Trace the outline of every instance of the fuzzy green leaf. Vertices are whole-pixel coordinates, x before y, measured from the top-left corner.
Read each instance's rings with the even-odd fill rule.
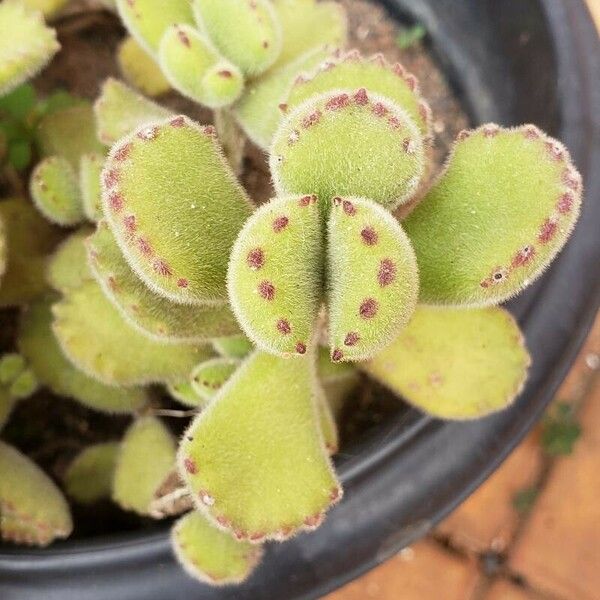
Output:
[[[64,483],[67,494],[81,504],[90,504],[111,497],[113,479],[120,447],[117,442],[107,442],[86,447],[78,454],[69,465],[64,476]]]
[[[34,75],[45,66],[59,49],[60,45],[56,38],[56,32],[45,25],[42,14],[27,7],[19,0],[3,0],[0,6],[0,30],[4,34],[0,38],[0,96],[6,94]]]
[[[232,251],[228,276],[229,299],[243,329],[251,340],[266,351],[284,356],[292,354],[304,354],[312,335],[320,304],[322,289],[322,273],[323,237],[318,200],[316,196],[305,196],[276,199],[260,207],[247,222],[239,236]]]
[[[0,385],[8,385],[26,369],[26,362],[23,356],[18,353],[10,353],[8,354],[4,354],[0,359]]]
[[[69,227],[81,223],[85,218],[80,190],[77,176],[69,161],[59,156],[51,156],[41,161],[34,170],[31,177],[30,188],[31,197],[39,211],[50,221],[61,226]]]
[[[229,379],[239,366],[239,361],[234,359],[220,357],[205,361],[196,366],[192,372],[191,377],[191,384],[194,391],[208,403],[218,392]]]
[[[205,37],[191,26],[181,25],[174,25],[167,30],[160,43],[159,56],[160,66],[171,85],[183,95],[199,103],[214,109],[230,105],[240,96],[244,83],[243,76],[237,67],[220,56]]]
[[[419,409],[438,417],[448,419],[474,419],[502,409],[511,403],[524,385],[530,360],[519,327],[511,315],[503,308],[493,307],[472,310],[419,306],[407,327],[392,344],[360,368]]]
[[[95,234],[88,241],[91,268],[106,294],[119,310],[128,322],[135,326],[147,335],[163,342],[203,342],[215,336],[231,334],[239,331],[239,327],[232,313],[227,305],[187,305],[174,303],[153,291],[142,282],[132,270],[121,253],[112,234],[105,221],[101,221]]]
[[[565,243],[578,217],[582,190],[581,177],[572,164],[567,151],[559,142],[548,137],[532,125],[508,130],[489,123],[476,130],[460,133],[445,173],[403,224],[415,248],[421,276],[421,301],[430,304],[440,304],[478,306],[499,303],[516,294],[541,274]]]
[[[0,201],[0,219],[4,224],[6,239],[6,267],[0,286],[0,307],[14,306],[27,303],[41,293],[46,287],[45,274],[47,255],[52,251],[59,239],[58,231],[49,224],[29,202],[15,198]]]
[[[228,358],[238,359],[240,360],[244,358],[252,351],[254,347],[251,341],[243,335],[236,335],[224,337],[216,338],[212,340],[213,347],[217,353],[223,357]]]
[[[244,94],[234,107],[235,116],[246,134],[256,145],[267,150],[282,118],[282,114],[279,106],[284,100],[292,83],[301,71],[312,68],[324,60],[328,54],[328,50],[326,46],[315,48],[300,56],[294,61],[269,70],[261,76],[249,82],[246,87]]]
[[[79,176],[79,184],[82,202],[83,210],[87,219],[92,222],[97,222],[102,216],[101,179],[101,174],[104,162],[104,155],[97,153],[83,154],[80,161]]]
[[[158,50],[159,44],[167,28],[174,24],[193,24],[194,20],[190,0],[168,0],[168,2],[158,2],[154,0],[116,0],[116,4],[119,15],[129,32],[146,51],[155,54]]]
[[[251,202],[231,171],[214,136],[214,130],[211,126],[201,127],[182,115],[163,122],[146,126],[123,140],[112,149],[104,170],[104,212],[119,245],[133,269],[144,282],[157,292],[176,302],[195,304],[224,300],[226,296],[225,282],[228,257],[235,238],[251,211]]]
[[[147,96],[154,97],[167,92],[171,87],[154,58],[132,37],[126,37],[119,46],[117,52],[117,58],[122,75],[130,84]]]
[[[206,348],[194,345],[174,343],[168,344],[160,343],[139,332],[126,322],[113,304],[107,299],[99,285],[94,281],[88,281],[76,290],[72,290],[61,300],[52,307],[55,318],[53,329],[66,356],[83,372],[105,384],[129,386],[158,382],[176,382],[186,376],[197,363],[209,357],[211,352]]]
[[[149,515],[150,507],[157,491],[171,472],[175,463],[176,449],[174,437],[161,421],[154,417],[143,417],[135,421],[127,431],[121,444],[114,476],[112,497],[122,508],[136,512],[142,515]]]
[[[214,586],[241,583],[248,577],[262,558],[262,550],[261,546],[235,540],[231,535],[222,531],[207,521],[207,519],[197,511],[192,511],[183,517],[174,525],[171,538],[174,551],[179,561],[187,573],[193,578]]]
[[[284,102],[289,110],[301,105],[314,95],[340,89],[367,89],[370,94],[378,94],[388,99],[404,110],[419,128],[421,135],[425,136],[430,133],[431,110],[421,96],[417,79],[397,63],[392,65],[380,53],[368,58],[363,58],[357,50],[347,52],[339,52],[330,57],[312,72],[299,76],[296,80]]]
[[[92,279],[87,260],[87,254],[85,246],[85,240],[92,232],[91,228],[83,227],[66,238],[58,247],[48,261],[48,265],[46,277],[50,285],[57,291],[66,293],[81,286],[84,282]]]
[[[250,76],[256,76],[263,72],[273,64],[279,55],[282,43],[281,28],[276,12],[269,0],[193,0],[194,13],[200,30],[208,37],[224,57],[240,68],[242,72]]]
[[[204,408],[208,403],[206,399],[197,393],[190,379],[188,378],[179,382],[167,385],[167,393],[176,401],[190,408]]]
[[[333,361],[367,359],[391,341],[408,322],[415,309],[418,297],[419,285],[416,259],[409,241],[401,226],[391,214],[381,206],[370,200],[355,198],[338,198],[334,200],[328,223],[328,289],[329,327],[331,354]]]
[[[17,400],[25,399],[33,395],[37,391],[39,384],[36,376],[31,369],[26,369],[16,377],[10,386],[9,391],[10,395]]]
[[[286,539],[301,529],[313,529],[319,525],[326,510],[341,497],[341,491],[325,449],[318,421],[316,401],[318,397],[312,356],[289,361],[257,351],[247,359],[214,399],[208,408],[197,417],[183,438],[178,455],[181,476],[187,483],[199,509],[222,528],[231,530],[239,538],[257,542],[263,539]]]
[[[52,300],[46,297],[29,305],[22,315],[19,328],[18,341],[19,348],[30,364],[40,383],[47,386],[56,394],[73,398],[90,408],[103,412],[120,414],[135,412],[148,402],[147,392],[141,388],[121,388],[104,385],[86,375],[71,365],[62,352],[51,329],[52,316],[51,311]]]
[[[97,138],[96,131],[96,123],[92,105],[86,101],[79,100],[76,104],[47,113],[40,121],[36,130],[36,137],[40,152],[44,157],[53,156],[59,156],[69,161],[74,170],[78,171],[81,156],[86,153],[104,153],[104,147]]]
[[[72,521],[69,508],[61,492],[43,471],[28,458],[14,448],[0,441],[0,538],[21,544],[44,546],[59,538],[65,538],[72,532]]]
[[[352,363],[344,362],[333,362],[327,349],[320,347],[318,358],[318,375],[328,404],[335,419],[339,417],[343,408],[346,399],[357,386],[360,381],[360,377],[358,372]]]
[[[98,137],[104,144],[111,145],[146,123],[164,119],[172,115],[169,110],[149,100],[118,80],[109,77],[102,86],[100,95],[94,105]]]
[[[337,195],[357,196],[369,198],[390,209],[410,199],[414,193],[423,175],[425,163],[423,138],[413,120],[398,106],[382,96],[371,94],[363,88],[357,91],[335,91],[313,97],[292,111],[281,124],[275,135],[270,151],[270,168],[278,195],[316,193],[325,207]]]

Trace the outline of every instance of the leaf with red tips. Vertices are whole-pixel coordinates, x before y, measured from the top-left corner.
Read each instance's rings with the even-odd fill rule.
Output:
[[[368,94],[378,94],[392,101],[404,110],[418,126],[422,136],[427,136],[430,132],[431,111],[420,93],[417,80],[399,64],[393,65],[387,62],[382,55],[365,58],[353,51],[349,53],[341,53],[329,58],[310,73],[305,74],[295,82],[284,101],[288,106],[288,110],[292,110],[313,96],[332,90],[357,90],[364,88]]]
[[[239,69],[216,52],[210,42],[193,27],[184,25],[174,25],[167,30],[160,43],[159,58],[161,68],[171,85],[183,95],[201,104],[214,109],[230,105],[241,95],[244,84],[244,79]]]
[[[139,514],[150,516],[150,507],[158,490],[172,471],[176,456],[176,446],[174,437],[164,424],[157,418],[149,416],[137,419],[126,432],[120,446],[120,451],[117,458],[113,482],[112,498],[120,506],[127,510],[131,510]]]
[[[46,546],[56,539],[68,537],[72,530],[72,519],[68,505],[59,489],[41,469],[27,457],[16,449],[0,441],[0,539],[26,545]]]
[[[238,333],[239,329],[236,319],[227,304],[195,305],[176,304],[156,293],[137,277],[123,256],[106,222],[100,220],[96,231],[87,241],[91,270],[106,294],[126,320],[146,335],[164,343],[175,342],[200,343],[216,336]]]
[[[199,29],[207,36],[221,54],[238,67],[245,74],[252,76],[259,75],[272,65],[279,55],[282,43],[281,28],[276,12],[269,0],[193,0],[194,12]]]
[[[114,414],[132,413],[142,408],[149,400],[146,390],[138,387],[122,388],[104,385],[75,368],[63,354],[51,329],[52,316],[51,311],[52,298],[43,298],[29,305],[21,317],[17,342],[20,351],[27,359],[40,383],[51,389],[55,394],[75,399],[89,408],[103,412]]]
[[[189,487],[196,504],[213,522],[237,536],[255,542],[265,539],[285,539],[300,530],[313,528],[320,522],[325,511],[342,496],[325,448],[319,426],[316,401],[318,392],[315,387],[313,355],[289,361],[257,351],[247,359],[214,399],[208,408],[196,418],[184,436],[178,455],[181,476]]]
[[[193,24],[194,20],[190,0],[168,0],[168,2],[156,2],[156,0],[116,0],[116,6],[120,17],[129,32],[146,51],[155,54],[158,50],[159,44],[167,28],[174,24]]]
[[[415,192],[424,173],[425,161],[423,138],[417,126],[404,110],[386,98],[360,90],[330,92],[315,96],[292,111],[282,123],[276,133],[270,149],[270,166],[276,190],[280,194],[317,194],[325,207],[334,196],[342,195],[367,197],[390,209],[409,200]]]
[[[462,309],[419,306],[408,326],[389,346],[366,363],[359,365],[361,369],[407,401],[425,412],[444,419],[473,419],[506,408],[516,397],[524,385],[530,360],[519,326],[511,315],[503,308]]]
[[[336,198],[329,218],[328,229],[328,300],[331,355],[334,361],[367,359],[391,341],[408,322],[416,306],[419,284],[415,255],[408,239],[401,226],[389,212],[373,201],[357,198]]]
[[[121,82],[113,78],[109,78],[102,84],[101,93],[94,105],[98,137],[103,143],[110,145],[146,123],[164,119],[172,115],[171,111],[149,100]]]
[[[229,298],[233,309],[245,333],[258,347],[279,355],[300,355],[306,353],[306,347],[312,337],[321,299],[322,288],[323,236],[317,196],[310,196],[275,199],[260,207],[247,222],[239,235],[232,251],[228,275]]]
[[[104,213],[118,244],[135,273],[153,290],[171,300],[183,304],[200,304],[226,300],[226,273],[229,254],[235,238],[251,211],[252,206],[247,195],[232,173],[210,126],[202,127],[182,115],[140,129],[121,141],[113,148],[105,165],[103,199]]]
[[[185,377],[198,362],[210,357],[210,350],[206,347],[181,343],[161,343],[141,333],[126,322],[95,281],[87,281],[75,290],[71,290],[52,308],[55,318],[53,330],[66,356],[83,372],[105,384],[128,386],[159,382],[176,382]]]
[[[192,511],[177,521],[172,530],[171,541],[176,556],[187,573],[195,579],[214,586],[234,584],[243,582],[251,573],[260,561],[263,553],[261,546],[237,540],[228,533],[224,532],[212,524],[201,514],[197,511]]]
[[[24,3],[17,0],[3,0],[0,4],[0,31],[4,32],[0,39],[0,96],[3,96],[34,75],[45,66],[59,49],[60,45],[57,40],[55,30],[47,27],[40,12],[29,9]]]
[[[421,276],[421,301],[430,304],[478,306],[499,303],[515,295],[540,275],[564,245],[578,219],[582,190],[581,177],[571,162],[567,149],[532,125],[506,130],[490,123],[476,130],[459,135],[444,175],[403,223],[415,249]]]

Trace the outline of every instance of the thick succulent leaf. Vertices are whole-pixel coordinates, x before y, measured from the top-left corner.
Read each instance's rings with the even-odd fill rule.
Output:
[[[146,95],[152,97],[165,93],[170,90],[171,87],[154,58],[132,37],[126,37],[117,49],[117,58],[121,72],[126,81]]]
[[[190,0],[168,0],[168,2],[158,2],[154,0],[116,0],[116,4],[119,15],[129,32],[144,49],[151,53],[157,53],[160,42],[165,32],[170,25],[187,23],[192,24],[194,20]]]
[[[292,354],[304,354],[310,341],[318,314],[322,292],[323,237],[318,198],[313,196],[278,198],[260,207],[247,222],[240,234],[232,251],[228,276],[228,288],[231,305],[246,335],[259,347],[269,352],[284,356]]]
[[[83,209],[85,215],[88,220],[92,222],[97,222],[102,216],[101,181],[101,174],[104,162],[104,155],[97,153],[83,154],[80,161],[79,176],[79,184]]]
[[[331,47],[341,47],[345,45],[347,36],[347,19],[344,7],[336,2],[326,1],[318,2],[303,0],[273,0],[273,4],[276,10],[282,28],[283,38],[282,48],[277,60],[273,66],[274,69],[289,64],[309,51],[327,45]]]
[[[90,504],[111,497],[113,479],[120,447],[119,443],[113,442],[107,442],[89,446],[80,451],[69,465],[64,476],[64,484],[67,494],[81,504]]]
[[[330,455],[334,455],[339,450],[339,438],[337,425],[333,411],[333,407],[330,404],[324,387],[323,387],[319,381],[315,382],[316,396],[316,403],[319,423],[324,444]]]
[[[421,135],[426,136],[430,132],[431,110],[421,96],[417,80],[398,63],[392,65],[380,54],[364,59],[357,50],[346,52],[337,52],[313,71],[298,77],[285,100],[286,110],[293,109],[315,95],[338,89],[356,89],[365,88],[371,93],[378,94],[388,99],[403,109],[419,128]]]
[[[239,327],[235,318],[227,305],[187,305],[174,303],[153,291],[138,278],[126,261],[105,221],[100,221],[96,232],[88,241],[91,268],[107,296],[119,310],[127,321],[149,336],[163,342],[202,342],[214,337],[239,332]]]
[[[214,586],[241,583],[248,577],[262,558],[262,550],[261,546],[242,541],[235,540],[229,533],[224,532],[212,524],[198,511],[192,511],[177,521],[173,528],[171,537],[173,549],[180,563],[188,574],[195,579]]]
[[[567,149],[531,125],[509,130],[490,124],[473,131],[460,133],[445,173],[403,224],[415,248],[421,276],[421,301],[430,304],[468,305],[477,306],[499,303],[514,295],[538,277],[564,245],[578,217],[582,190],[581,177],[572,164]]]
[[[85,218],[82,199],[77,176],[69,161],[59,156],[51,156],[41,161],[36,167],[31,175],[30,188],[31,197],[39,211],[50,221],[61,226],[70,227],[81,223]]]
[[[425,164],[423,138],[416,125],[403,109],[384,97],[371,93],[362,88],[356,91],[335,91],[315,96],[292,111],[281,124],[275,135],[270,151],[270,166],[278,195],[316,193],[325,206],[334,196],[343,195],[371,198],[390,210],[412,197],[423,175]]]
[[[199,27],[208,37],[224,57],[240,68],[242,72],[250,76],[259,75],[272,65],[279,55],[282,43],[281,28],[276,12],[269,0],[193,0],[194,13]]]
[[[177,343],[166,344],[158,342],[141,333],[124,320],[120,313],[106,297],[101,288],[95,281],[88,281],[76,290],[72,290],[53,306],[54,321],[53,330],[65,355],[83,372],[105,384],[128,386],[159,382],[176,382],[186,376],[196,364],[210,356],[209,348],[194,345]]]
[[[161,421],[154,417],[143,417],[135,421],[128,429],[121,444],[121,448],[118,457],[114,476],[112,497],[115,502],[125,509],[134,511],[142,515],[148,515],[153,500],[157,491],[171,472],[175,463],[176,451],[176,446],[174,437]]]
[[[343,199],[338,197],[334,200],[328,223],[327,293],[329,316],[329,333],[332,360],[365,360],[390,342],[408,322],[415,309],[419,291],[419,282],[416,258],[408,238],[400,225],[388,211],[371,200],[352,198]]]
[[[98,137],[104,144],[111,145],[146,123],[164,119],[170,116],[171,112],[141,95],[120,81],[109,77],[102,86],[100,95],[94,105]]]
[[[56,32],[45,25],[42,15],[37,11],[29,9],[19,0],[3,0],[0,4],[0,30],[3,34],[0,38],[0,96],[3,96],[34,75],[45,66],[59,49],[60,45],[56,38]]]
[[[96,122],[92,105],[86,101],[78,101],[77,103],[62,109],[49,112],[41,119],[36,130],[36,139],[41,155],[45,157],[52,156],[61,156],[69,162],[74,170],[78,171],[81,156],[86,153],[104,153],[104,148],[96,134]]]
[[[312,68],[324,60],[328,54],[328,49],[325,45],[313,49],[300,56],[294,61],[269,70],[259,77],[249,82],[241,98],[234,107],[235,116],[246,134],[256,145],[267,150],[282,118],[280,105],[284,100],[294,80],[301,71]]]
[[[219,55],[210,42],[192,26],[184,25],[174,25],[167,30],[160,43],[159,60],[162,69],[169,83],[183,95],[199,103],[214,109],[230,105],[240,96],[244,85],[243,76],[237,67]]]
[[[191,376],[191,384],[194,391],[207,402],[213,398],[238,368],[240,364],[238,360],[234,359],[219,357],[202,362],[193,369]]]
[[[167,393],[176,401],[190,408],[204,408],[208,403],[206,399],[197,393],[189,377],[179,382],[167,385]]]
[[[49,259],[46,277],[50,285],[59,292],[66,293],[81,286],[83,282],[90,280],[92,276],[88,265],[85,241],[93,231],[88,227],[83,227],[66,238],[57,248]]]
[[[104,385],[86,375],[71,365],[64,355],[51,329],[52,316],[51,311],[52,299],[46,298],[30,304],[21,316],[18,337],[18,347],[30,364],[39,381],[58,395],[66,396],[77,400],[90,408],[106,413],[131,413],[137,411],[148,402],[147,392],[141,388],[120,388]]]
[[[206,409],[193,422],[181,443],[178,458],[181,475],[188,485],[198,508],[220,527],[233,531],[236,537],[256,542],[265,539],[286,539],[301,529],[313,529],[319,525],[326,510],[341,497],[341,489],[329,461],[318,422],[316,381],[312,356],[289,361],[257,351],[247,359]]]
[[[360,374],[352,363],[344,362],[332,362],[329,351],[326,348],[320,347],[317,366],[319,379],[334,418],[339,418],[346,399],[358,385],[360,381]]]
[[[59,232],[49,224],[29,202],[15,198],[0,201],[0,219],[5,224],[6,246],[6,269],[0,285],[0,307],[14,306],[26,303],[36,297],[46,288],[45,273],[47,255],[52,251],[59,239]]]
[[[223,357],[228,358],[238,359],[240,360],[246,357],[254,348],[252,343],[245,335],[235,335],[212,339],[212,343],[213,347],[216,352]]]
[[[245,192],[234,176],[221,151],[211,126],[201,127],[182,115],[166,121],[145,126],[113,147],[104,170],[104,213],[120,247],[133,269],[143,281],[158,293],[178,303],[198,304],[225,300],[227,261],[235,238],[251,211],[251,204]]]
[[[468,419],[477,418],[502,409],[509,405],[519,393],[525,381],[530,360],[518,325],[507,311],[498,307],[465,310],[453,308],[419,306],[408,326],[392,344],[368,362],[360,365],[365,372],[423,411],[443,419]]]
[[[46,546],[55,539],[68,537],[72,529],[72,521],[68,505],[59,489],[38,466],[16,449],[0,441],[0,537],[4,540],[29,545]]]
[[[8,390],[10,396],[16,400],[24,399],[29,397],[37,391],[39,384],[36,376],[32,370],[28,368],[18,375],[11,384]]]

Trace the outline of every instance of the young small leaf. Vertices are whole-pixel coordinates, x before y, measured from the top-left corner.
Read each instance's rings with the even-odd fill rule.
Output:
[[[243,76],[237,67],[221,57],[214,49],[209,41],[193,27],[184,25],[174,25],[167,30],[160,43],[159,56],[160,65],[170,84],[183,95],[201,104],[214,109],[230,105],[240,96],[244,83]]]
[[[328,206],[334,196],[357,196],[369,198],[391,209],[411,198],[423,175],[425,163],[423,138],[415,123],[402,108],[382,96],[371,93],[362,88],[354,91],[334,91],[313,97],[292,111],[281,124],[275,135],[270,151],[270,166],[277,194],[317,194],[324,206]]]
[[[29,305],[21,317],[18,336],[18,347],[29,363],[39,381],[57,394],[75,399],[88,407],[102,412],[119,414],[136,412],[148,402],[147,392],[141,388],[121,388],[104,385],[86,375],[71,365],[63,354],[51,329],[52,316],[51,311],[52,298],[44,298]]]
[[[425,412],[444,419],[474,419],[502,409],[513,401],[524,385],[530,360],[517,323],[506,310],[496,307],[468,310],[419,306],[409,324],[393,343],[369,361],[359,365],[366,373],[388,387],[407,401]]]
[[[200,30],[207,35],[220,53],[227,59],[240,68],[243,73],[252,76],[259,75],[272,65],[279,55],[282,43],[281,28],[276,12],[269,0],[193,0],[194,13]]]
[[[34,75],[45,66],[59,49],[60,45],[56,38],[56,32],[45,25],[42,15],[38,11],[32,10],[19,0],[3,0],[0,4],[0,30],[3,34],[0,38],[0,96],[3,96]]]
[[[92,279],[87,259],[85,240],[93,231],[88,227],[83,227],[64,239],[49,259],[46,276],[50,285],[59,292],[66,293],[81,286],[84,282]]]
[[[127,321],[136,327],[143,333],[159,341],[197,343],[206,341],[214,336],[232,334],[239,331],[239,326],[227,304],[212,305],[187,305],[174,303],[153,291],[140,280],[127,263],[105,221],[100,221],[96,232],[88,241],[88,246],[92,271],[108,297],[120,311]]]
[[[82,200],[77,176],[71,165],[66,159],[59,156],[51,156],[41,161],[34,170],[31,177],[30,188],[31,197],[39,211],[50,221],[60,226],[69,227],[79,224],[85,219]]]
[[[254,348],[252,343],[244,334],[217,338],[212,340],[212,344],[215,351],[222,357],[236,359],[240,360],[246,357]]]
[[[155,291],[178,303],[197,304],[224,300],[226,296],[226,274],[228,257],[235,238],[251,211],[250,201],[229,167],[214,136],[214,129],[209,126],[203,128],[182,115],[162,122],[145,126],[113,147],[105,166],[103,199],[105,216],[120,247],[136,274]]]
[[[72,521],[68,505],[59,489],[38,466],[16,449],[0,441],[0,537],[4,540],[27,545],[45,546],[58,538],[66,538],[72,531]]]
[[[177,521],[173,528],[171,540],[174,551],[179,561],[187,573],[193,578],[214,586],[241,583],[248,577],[262,558],[262,548],[258,545],[236,540],[228,533],[222,531],[213,525],[202,515],[197,511],[192,511]]]
[[[581,177],[572,164],[567,151],[559,142],[548,137],[531,124],[511,130],[489,124],[459,135],[445,173],[403,224],[415,248],[421,276],[421,301],[430,304],[477,306],[500,303],[516,294],[539,276],[564,245],[578,217],[582,190]]]
[[[169,91],[171,87],[154,58],[132,37],[127,37],[120,44],[117,51],[117,58],[121,72],[126,81],[147,96],[154,97],[160,95]]]
[[[168,344],[160,343],[139,332],[126,322],[118,311],[106,297],[96,281],[87,281],[78,289],[69,291],[65,297],[53,306],[54,321],[53,330],[66,356],[81,370],[88,375],[107,385],[131,386],[157,382],[173,382],[185,377],[197,363],[209,357],[211,352],[206,348],[194,345],[174,343]],[[94,315],[93,320],[88,317]]]
[[[323,235],[317,196],[307,196],[276,199],[260,207],[246,223],[233,248],[228,275],[229,298],[233,309],[245,333],[259,347],[278,355],[304,354],[311,339],[320,304],[322,292]]]
[[[26,369],[16,377],[9,387],[9,393],[14,399],[19,400],[27,398],[33,395],[37,390],[39,386],[37,378],[31,369]]]
[[[167,393],[176,401],[190,408],[203,408],[208,404],[207,400],[196,392],[191,380],[188,378],[178,382],[167,385]]]
[[[97,127],[97,133],[100,140],[107,145],[111,145],[146,123],[164,119],[171,115],[170,111],[149,100],[118,80],[109,77],[102,86],[100,95],[94,105]]]
[[[327,509],[341,497],[341,491],[325,449],[318,421],[317,402],[312,356],[289,361],[257,351],[247,359],[205,410],[196,418],[183,438],[178,457],[181,476],[187,483],[197,506],[217,525],[234,533],[236,537],[256,543],[264,539],[285,539],[302,529],[313,529],[319,525]]]
[[[416,307],[419,285],[416,257],[409,241],[401,226],[389,212],[373,201],[359,198],[337,198],[333,202],[328,224],[328,240],[327,291],[329,315],[329,330],[332,361],[365,360],[390,342],[409,321]]]
[[[104,155],[96,153],[88,153],[81,156],[79,171],[79,184],[84,214],[89,221],[96,222],[102,218],[101,179],[101,174],[104,162]]]
[[[215,358],[202,362],[193,369],[191,376],[191,384],[194,391],[208,403],[218,392],[238,368],[240,364],[238,360],[226,358]]]
[[[114,501],[126,510],[131,510],[142,515],[148,515],[150,507],[156,492],[168,476],[175,464],[176,448],[173,436],[161,421],[154,417],[143,417],[135,421],[127,431],[121,444],[114,475],[112,497]]]
[[[67,494],[81,504],[90,504],[111,497],[112,484],[118,456],[121,446],[115,442],[107,442],[86,447],[77,455],[69,465],[64,476],[64,483]]]

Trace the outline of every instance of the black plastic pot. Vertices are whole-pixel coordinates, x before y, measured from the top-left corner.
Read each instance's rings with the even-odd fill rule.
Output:
[[[337,462],[347,495],[318,532],[268,549],[264,563],[243,588],[209,589],[185,577],[171,556],[166,527],[157,533],[137,533],[96,540],[65,542],[43,551],[0,548],[0,599],[5,600],[268,600],[317,598],[379,563],[425,533],[480,484],[497,467],[538,418],[562,380],[590,326],[600,299],[600,43],[583,0],[381,0],[397,17],[408,16],[426,24],[435,53],[466,106],[474,123],[491,120],[504,124],[536,123],[565,142],[584,176],[587,191],[584,212],[573,237],[550,271],[510,307],[521,322],[534,360],[527,389],[509,411],[473,423],[442,423],[411,411],[402,414],[344,452]]]

